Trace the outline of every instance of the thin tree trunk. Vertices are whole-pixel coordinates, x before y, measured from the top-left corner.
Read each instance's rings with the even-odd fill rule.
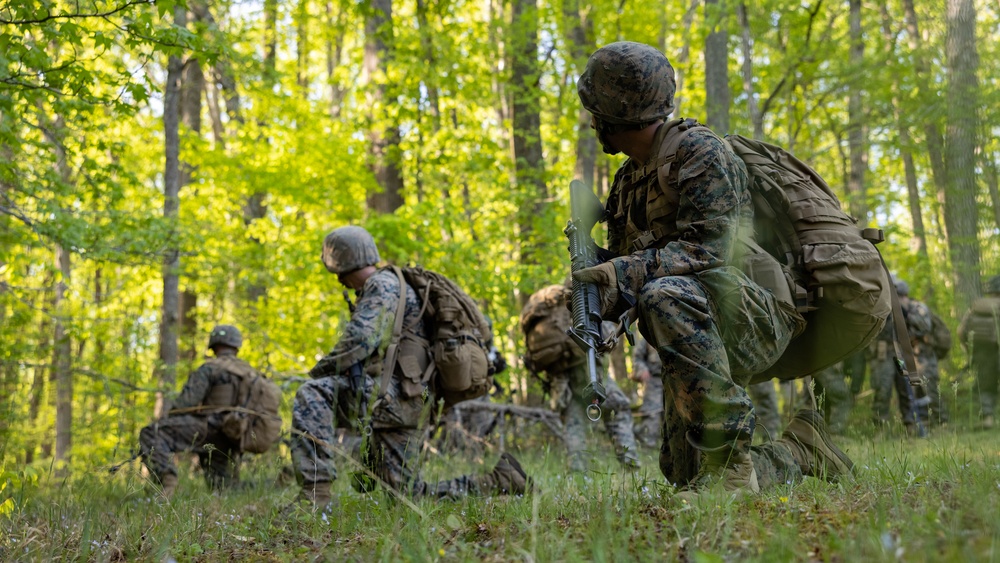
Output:
[[[747,113],[753,128],[753,135],[754,139],[762,140],[764,135],[763,128],[763,114],[759,108],[753,82],[753,45],[748,11],[745,1],[741,1],[737,7],[737,15],[741,29],[741,44],[743,56],[742,67],[743,90],[747,98]]]
[[[72,341],[64,326],[63,319],[67,318],[68,310],[66,302],[66,295],[71,274],[70,253],[58,243],[55,248],[55,262],[61,276],[55,286],[53,311],[55,316],[52,365],[53,375],[56,382],[56,436],[55,447],[56,475],[60,477],[68,476],[71,458],[72,438],[73,392],[72,361]]]
[[[326,3],[326,54],[327,76],[329,88],[329,95],[330,115],[334,120],[340,116],[343,94],[343,90],[340,86],[335,76],[335,72],[341,60],[344,35],[343,25],[341,24],[342,10],[338,10],[336,17],[333,16],[333,2],[329,0]]]
[[[563,13],[568,31],[567,41],[569,45],[571,57],[575,65],[577,73],[581,73],[594,46],[587,38],[593,36],[593,23],[588,16],[590,12],[589,5],[581,6],[580,0],[565,0],[563,4]],[[574,177],[581,180],[591,189],[595,189],[595,174],[597,155],[597,140],[591,128],[591,114],[582,107],[579,112],[577,127],[576,162]]]
[[[976,197],[976,156],[979,106],[977,70],[978,62],[976,39],[976,9],[974,0],[947,0],[947,32],[946,47],[948,90],[946,141],[946,168],[948,176],[944,215],[954,276],[956,309],[962,311],[975,298],[981,296],[980,279],[980,257]]]
[[[846,188],[850,213],[858,220],[860,226],[865,227],[869,224],[869,212],[867,204],[865,178],[868,159],[864,110],[863,105],[863,91],[861,87],[861,81],[856,79],[850,81],[848,107],[848,141],[850,165]],[[861,16],[861,0],[850,0],[849,26],[850,30],[850,64],[856,75],[860,73],[864,60],[864,43]]]
[[[729,130],[729,117],[730,95],[728,83],[728,41],[727,16],[718,0],[705,0],[704,13],[708,34],[706,38],[704,55],[705,59],[706,123],[709,127],[720,134],[727,134]]]
[[[184,77],[181,85],[180,102],[181,120],[190,134],[196,137],[200,136],[202,121],[202,94],[205,89],[205,79],[198,59],[192,58],[184,64]],[[179,338],[184,352],[178,352],[184,360],[191,361],[198,357],[198,346],[196,342],[198,331],[196,312],[198,299],[198,295],[192,288],[192,284],[188,280],[180,297],[180,325]],[[182,161],[179,190],[190,184],[195,171],[193,167]],[[193,275],[189,273],[185,276],[190,279]]]
[[[930,67],[921,44],[922,39],[918,18],[913,0],[903,0],[909,46],[912,53],[917,83],[928,86],[920,89],[923,108],[923,125],[925,136],[925,143],[931,166],[931,174],[935,191],[936,209],[939,227],[943,223],[940,213],[947,185],[947,174],[944,153],[944,140],[937,119],[943,112],[935,98],[935,79],[931,76]],[[945,228],[945,239],[951,234]]]
[[[367,202],[370,209],[380,213],[391,213],[402,205],[402,177],[397,158],[400,135],[394,112],[389,110],[391,98],[386,77],[389,73],[392,55],[391,43],[393,37],[392,0],[372,0],[365,24],[366,41],[363,68],[369,87],[369,106],[372,112],[372,126],[369,133],[369,140],[371,147],[371,167],[381,191],[368,194]]]
[[[264,0],[264,73],[265,83],[272,85],[276,82],[278,78],[276,68],[278,7],[278,0]]]
[[[929,263],[925,227],[924,228],[916,169],[911,148],[913,146],[909,131],[909,126],[903,117],[898,94],[899,89],[899,79],[894,77],[892,102],[894,115],[899,133],[900,154],[903,161],[909,206],[913,228],[913,237],[911,241],[911,250],[916,253],[921,264],[926,267]],[[892,18],[887,3],[883,1],[880,7],[882,18],[882,28],[887,58],[894,56],[893,48],[895,44],[893,40]]]
[[[682,37],[684,38],[675,70],[675,78],[676,86],[674,102],[674,117],[683,117],[683,103],[687,100],[685,92],[685,83],[688,72],[690,69],[691,32],[695,16],[700,0],[690,0],[689,6],[682,19],[682,23],[684,30]]]
[[[297,42],[296,47],[297,60],[296,73],[296,82],[300,92],[300,96],[306,99],[308,92],[308,64],[309,52],[308,29],[309,7],[309,0],[299,0],[296,17],[296,38]]]
[[[179,133],[181,86],[184,63],[178,55],[168,57],[167,79],[164,94],[164,129],[165,151],[164,190],[164,219],[168,226],[167,246],[164,251],[162,304],[160,325],[159,368],[158,378],[162,389],[172,390],[176,379],[176,366],[178,359],[178,320],[180,300],[179,281],[180,257],[178,225],[179,221],[179,191],[181,184]],[[170,410],[169,399],[162,391],[157,393],[155,414],[158,418]],[[175,26],[186,27],[186,9],[179,6],[174,11]]]
[[[517,192],[521,201],[518,223],[522,265],[530,267],[537,265],[536,223],[544,214],[547,189],[544,179],[544,166],[541,137],[538,44],[538,10],[535,0],[512,0],[512,18],[508,43],[510,50],[511,75],[510,86],[513,130],[512,134]],[[522,301],[526,302],[534,287],[523,285],[519,290]],[[529,275],[522,278],[524,284],[534,284],[535,280]]]
[[[998,172],[993,153],[983,151],[983,163],[986,174],[985,174],[988,187],[991,204],[993,210],[994,228],[1000,231],[1000,188],[998,188]]]

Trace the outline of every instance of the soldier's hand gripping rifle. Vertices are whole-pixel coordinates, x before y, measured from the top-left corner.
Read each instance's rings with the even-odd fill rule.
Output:
[[[590,404],[587,409],[587,415],[593,422],[601,418],[600,404],[606,399],[606,393],[597,364],[598,351],[601,344],[601,316],[598,285],[572,279],[572,315],[573,325],[568,333],[586,355],[586,367],[589,377],[589,383],[584,391],[584,397]],[[603,208],[597,196],[581,181],[573,180],[570,185],[571,217],[564,232],[568,238],[572,272],[598,265],[597,247],[590,233],[603,213]]]

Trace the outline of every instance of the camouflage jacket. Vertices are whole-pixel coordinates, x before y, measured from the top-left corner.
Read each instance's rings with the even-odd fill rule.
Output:
[[[391,268],[381,268],[369,277],[357,295],[355,309],[343,330],[339,340],[330,353],[325,356],[310,370],[309,375],[315,379],[338,374],[345,374],[350,367],[360,362],[367,367],[374,363],[380,364],[386,347],[390,344],[400,293],[399,280]],[[421,303],[415,291],[407,283],[405,314],[403,325],[404,329],[424,339],[429,338],[429,332],[421,316]]]
[[[974,300],[969,310],[963,317],[958,329],[959,340],[966,346],[971,342],[997,343],[1000,324],[1000,295],[988,295]]]
[[[172,405],[172,409],[188,409],[200,406],[234,406],[236,401],[236,392],[242,378],[239,373],[256,373],[256,371],[243,360],[233,355],[209,359],[190,375],[179,395]]]
[[[665,159],[658,153],[667,136],[668,127],[663,124],[655,134],[649,162],[640,163],[628,158],[617,172],[606,205],[605,219],[608,223],[609,249],[620,256],[614,260],[617,270],[620,290],[634,297],[648,280],[665,276],[689,275],[713,268],[732,265],[741,224],[749,224],[753,216],[751,197],[747,187],[748,175],[744,164],[717,135],[704,128],[693,129],[684,137],[671,161]],[[662,189],[658,175],[666,173],[666,190]]]

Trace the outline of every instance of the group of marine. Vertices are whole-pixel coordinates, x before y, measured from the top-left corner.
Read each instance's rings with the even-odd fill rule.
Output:
[[[891,321],[865,352],[812,375],[811,393],[781,429],[774,381],[751,384],[752,376],[784,355],[797,330],[783,305],[733,263],[744,226],[754,215],[744,163],[720,137],[704,126],[692,127],[664,161],[661,157],[675,90],[673,68],[658,49],[634,42],[615,42],[594,52],[577,85],[604,152],[629,156],[616,175],[607,202],[608,245],[602,264],[572,272],[572,280],[596,285],[601,317],[616,322],[630,310],[641,334],[632,347],[632,379],[641,383],[642,394],[634,425],[632,400],[608,377],[603,420],[619,461],[628,469],[639,467],[639,444],[660,449],[659,466],[679,502],[695,502],[707,493],[742,495],[809,477],[834,480],[853,471],[852,460],[834,444],[831,435],[843,430],[852,396],[842,371],[849,371],[855,392],[868,362],[876,423],[887,424],[894,387],[905,426],[917,433],[949,419],[939,387],[937,360],[950,346],[950,336],[926,305],[910,297],[906,282],[894,280],[913,349],[926,384],[917,390],[901,372]],[[457,498],[467,495],[526,494],[533,484],[516,458],[504,452],[491,471],[434,482],[422,480],[419,454],[442,414],[426,300],[395,268],[383,265],[373,236],[360,226],[346,226],[333,230],[323,241],[322,262],[357,298],[332,352],[320,359],[294,397],[289,444],[295,476],[301,489],[295,505],[322,509],[337,503],[330,487],[344,463],[352,463],[351,484],[362,493],[379,486],[413,497]],[[210,334],[209,347],[215,354],[190,376],[168,415],[145,427],[140,434],[140,456],[167,499],[178,485],[174,453],[196,451],[210,487],[221,488],[237,482],[241,455],[249,450],[245,415],[267,391],[249,385],[262,377],[237,355],[243,339],[236,327],[220,324]],[[520,316],[526,344],[525,366],[542,377],[553,407],[561,415],[571,470],[586,470],[587,367],[582,350],[569,338],[571,283],[544,287],[530,297]],[[992,427],[1000,376],[997,321],[1000,316],[1000,276],[993,277],[961,322],[958,339],[970,352],[981,404],[982,427]],[[342,454],[344,429],[359,436],[354,458]],[[752,311],[719,305],[736,294],[755,307]],[[490,374],[503,371],[503,357],[490,354]]]

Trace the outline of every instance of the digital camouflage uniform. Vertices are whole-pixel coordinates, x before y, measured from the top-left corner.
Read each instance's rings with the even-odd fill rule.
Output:
[[[139,435],[140,449],[143,462],[154,476],[161,480],[166,475],[176,476],[177,471],[173,461],[173,453],[188,451],[196,453],[209,485],[216,488],[238,482],[241,455],[239,442],[228,437],[222,431],[223,417],[236,402],[236,392],[241,378],[233,371],[252,368],[243,360],[235,356],[235,351],[219,351],[216,358],[209,359],[190,375],[180,394],[174,402],[170,415],[143,428]]]
[[[763,433],[767,440],[775,440],[780,436],[782,424],[778,401],[778,397],[773,379],[748,386],[747,390],[752,401],[757,423],[757,434],[759,435]]]
[[[846,430],[851,408],[851,395],[842,368],[842,364],[838,363],[812,375],[814,383],[814,393],[818,407],[823,414],[830,430],[835,433],[842,433]]]
[[[926,407],[928,420],[934,424],[946,423],[948,419],[948,414],[941,400],[940,389],[940,376],[938,356],[933,346],[933,319],[932,312],[926,304],[908,296],[900,296],[901,307],[907,320],[907,326],[911,340],[917,368],[924,380],[924,390],[929,401]]]
[[[642,400],[638,413],[640,420],[635,426],[635,437],[643,445],[649,447],[658,447],[660,443],[663,417],[663,394],[662,365],[657,352],[642,336],[637,336],[632,351],[633,379],[642,382]]]
[[[564,426],[564,438],[572,471],[583,471],[587,470],[587,459],[591,454],[587,452],[586,434],[590,424],[586,414],[588,403],[584,391],[590,381],[585,364],[583,352],[566,335],[565,348],[568,356],[565,360],[549,366],[539,366],[546,374],[551,408],[559,414]],[[606,400],[601,406],[603,410],[602,421],[614,446],[616,457],[626,467],[637,467],[639,463],[637,445],[635,440],[630,402],[613,379],[601,373],[606,393]],[[552,285],[541,289],[529,298],[529,302],[540,299],[558,301],[556,312],[566,312],[566,300],[571,292],[563,285]],[[551,320],[558,323],[557,330],[563,335],[571,328],[568,323],[569,315],[553,315]],[[605,373],[607,367],[599,362],[598,369]],[[522,329],[526,328],[522,321]]]
[[[400,294],[399,280],[391,269],[379,269],[367,279],[357,297],[355,308],[336,346],[309,373],[313,379],[298,389],[293,407],[292,456],[298,479],[306,489],[314,483],[329,482],[337,478],[335,451],[331,446],[336,440],[335,427],[357,425],[360,399],[351,386],[348,369],[358,363],[365,365],[368,373],[377,374],[381,367],[383,349],[388,346]],[[416,345],[401,346],[397,367],[383,396],[372,405],[370,443],[362,458],[369,470],[394,489],[417,496],[453,497],[490,492],[483,485],[482,477],[466,475],[435,483],[423,482],[418,471],[418,455],[426,437],[435,402],[427,381],[420,381],[420,376],[431,362],[427,341],[430,333],[421,315],[421,302],[412,288],[407,283],[403,338]],[[365,376],[364,391],[370,398],[374,384],[373,377]],[[354,482],[358,486],[366,481],[362,478]]]
[[[674,85],[672,68],[666,58],[650,46],[618,41],[593,54],[577,86],[581,100],[593,116],[598,138],[607,153],[619,152],[612,142],[617,132],[656,126],[648,161],[639,163],[629,157],[617,172],[606,205],[610,252],[619,256],[604,265],[573,273],[576,280],[605,284],[609,265],[613,267],[613,290],[602,290],[602,308],[607,318],[616,318],[630,296],[637,305],[640,332],[658,351],[663,364],[665,414],[660,460],[661,469],[669,481],[682,486],[722,468],[725,486],[745,487],[752,491],[778,483],[794,482],[815,471],[811,448],[803,449],[796,433],[817,444],[822,423],[811,414],[795,419],[783,439],[754,448],[749,447],[757,421],[745,387],[752,376],[772,365],[782,355],[800,321],[735,266],[740,231],[752,222],[753,211],[744,163],[712,132],[699,126],[687,132],[675,154],[659,156],[669,129],[678,122],[656,124],[671,113]],[[849,469],[851,463],[823,437],[824,464],[835,452],[840,473]],[[606,294],[619,296],[612,308],[605,306]],[[704,475],[697,473],[700,462],[710,467]]]
[[[909,381],[900,373],[896,363],[894,346],[895,336],[892,322],[888,322],[870,348],[872,357],[870,369],[870,383],[874,392],[873,407],[873,420],[877,426],[887,425],[891,419],[891,402],[894,390],[897,397],[902,420],[908,428],[916,428],[918,424],[926,421],[926,408],[919,402]]]
[[[998,392],[1000,394],[1000,347],[998,343],[1000,331],[1000,276],[996,276],[987,282],[987,295],[974,301],[969,311],[963,316],[958,331],[959,340],[971,355],[970,364],[974,372],[984,426],[992,428],[996,414]]]

